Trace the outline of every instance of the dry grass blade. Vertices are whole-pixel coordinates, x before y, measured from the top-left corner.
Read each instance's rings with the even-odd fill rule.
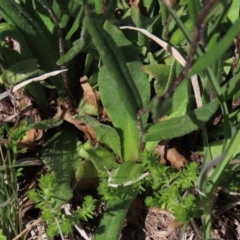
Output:
[[[15,86],[10,90],[8,90],[5,92],[1,94],[0,95],[0,100],[1,100],[7,97],[12,93],[15,92],[20,89],[31,83],[47,79],[49,77],[53,76],[58,75],[58,74],[68,70],[69,69],[65,69],[63,70],[59,70],[44,74],[40,76],[33,78],[30,79],[20,83]]]
[[[120,27],[120,29],[129,29],[141,32],[142,33],[157,43],[164,49],[170,53],[183,67],[186,65],[186,61],[178,51],[172,46],[166,42],[160,39],[147,31],[147,30],[139,28],[128,26],[123,26],[125,27]],[[198,108],[202,106],[202,101],[200,92],[200,88],[198,82],[197,76],[196,74],[191,77],[191,80],[193,88],[196,101],[197,105]]]

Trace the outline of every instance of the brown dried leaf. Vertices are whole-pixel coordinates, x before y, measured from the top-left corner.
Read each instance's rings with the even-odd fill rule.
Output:
[[[81,87],[83,88],[84,94],[83,92],[84,101],[84,105],[88,105],[92,106],[93,110],[94,108],[96,112],[96,115],[99,115],[102,110],[100,103],[99,105],[100,96],[99,92],[94,91],[88,82],[88,80],[87,76],[83,76],[80,80]]]
[[[162,117],[158,119],[154,119],[155,124],[157,122],[161,122],[167,120],[168,116],[169,115],[166,115],[162,116]]]
[[[129,3],[130,6],[138,8],[139,0],[130,0]]]
[[[165,141],[164,143],[155,147],[155,151],[160,157],[160,161],[162,164],[166,163],[166,160],[168,160],[171,164],[174,167],[179,170],[187,163],[187,161],[184,156],[179,153],[176,148],[173,148],[167,149],[166,146],[167,143]]]
[[[72,124],[77,128],[85,133],[91,140],[95,142],[97,141],[95,133],[92,128],[84,123],[83,122],[81,119],[77,119],[77,120],[71,118],[73,117],[70,111],[66,109],[63,108],[63,106],[58,106],[57,111],[56,117],[60,119],[62,119]]]
[[[99,182],[99,178],[98,177],[95,177],[87,179],[85,178],[80,180],[77,184],[74,189],[75,192],[83,191],[91,189],[96,189],[98,186]]]
[[[184,166],[187,162],[187,161],[184,156],[179,153],[175,148],[171,148],[167,150],[166,156],[167,160],[171,163],[172,166],[179,170],[184,167]]]
[[[166,0],[166,3],[172,8],[175,6],[176,2],[176,0]]]
[[[43,135],[43,130],[35,129],[32,129],[28,130],[25,136],[21,141],[23,143],[27,144],[31,144],[36,141],[40,139]]]
[[[41,138],[42,138],[43,134],[43,130],[37,129],[31,128],[33,129],[29,129],[24,137],[21,141],[23,143],[31,145],[33,143]],[[30,111],[26,112],[27,116],[31,117],[36,122],[40,122],[41,120],[41,118],[37,109],[32,109],[32,111]]]

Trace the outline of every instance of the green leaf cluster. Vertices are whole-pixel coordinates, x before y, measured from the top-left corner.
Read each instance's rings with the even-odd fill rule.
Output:
[[[50,238],[59,235],[60,228],[63,234],[67,234],[72,232],[73,226],[78,223],[82,220],[86,221],[92,218],[94,214],[95,208],[95,200],[90,196],[86,196],[82,205],[82,207],[72,212],[71,215],[66,215],[62,214],[59,208],[64,202],[65,204],[65,199],[59,199],[57,192],[59,191],[59,187],[54,174],[46,174],[40,178],[39,183],[39,190],[30,190],[28,193],[29,198],[35,202],[37,207],[42,211],[41,217],[48,225],[47,230],[47,234]]]
[[[196,202],[196,197],[190,192],[193,192],[194,184],[198,175],[198,167],[197,163],[190,163],[182,170],[177,172],[172,168],[159,163],[159,159],[154,154],[146,152],[142,157],[146,170],[152,173],[147,177],[146,182],[146,186],[151,186],[153,191],[153,196],[146,197],[146,203],[148,206],[162,208],[167,210],[172,211],[177,220],[182,222],[186,222],[190,221],[194,217],[199,216],[200,211],[197,207]]]
[[[20,152],[16,145],[30,128],[45,130],[55,128],[46,134],[46,143],[41,150],[44,163],[49,167],[53,174],[40,181],[40,191],[30,193],[32,199],[41,199],[37,206],[43,210],[42,218],[49,222],[59,221],[64,233],[71,230],[73,219],[63,217],[58,210],[58,206],[71,199],[73,177],[76,184],[83,179],[94,177],[100,177],[99,192],[107,203],[107,209],[94,239],[118,239],[119,234],[131,200],[146,187],[152,187],[153,196],[147,198],[146,203],[150,206],[163,207],[174,212],[176,219],[186,222],[199,213],[196,203],[197,198],[205,210],[203,219],[208,227],[204,234],[204,238],[209,238],[210,210],[205,202],[210,202],[213,192],[227,168],[229,161],[239,153],[239,111],[228,108],[239,98],[239,73],[240,65],[233,48],[237,49],[238,35],[240,27],[239,12],[240,5],[238,0],[225,0],[217,2],[215,6],[206,13],[202,23],[198,26],[199,17],[208,1],[179,1],[173,6],[165,1],[139,1],[139,6],[132,6],[121,0],[104,1],[90,0],[52,1],[0,0],[0,14],[5,22],[0,24],[0,66],[0,82],[9,94],[1,93],[0,100],[10,95],[11,87],[36,75],[68,66],[69,71],[64,75],[50,78],[45,84],[32,83],[24,88],[36,99],[47,119],[37,123],[21,119],[15,127],[6,124],[8,139],[6,147],[12,151],[9,156],[13,153],[13,163]],[[169,167],[159,164],[152,152],[159,141],[181,137],[198,130],[202,134],[201,138],[195,133],[200,150],[204,156],[200,175],[196,163],[191,163],[178,172]],[[79,75],[89,77],[88,83],[100,96],[105,115],[95,111],[96,118],[88,116],[82,104],[84,100],[79,84]],[[75,113],[78,119],[68,119],[78,130],[69,129],[64,121],[53,118],[52,105],[46,100],[50,96],[56,96],[55,103],[71,117],[71,113]],[[180,74],[190,54],[193,54],[188,72],[182,82],[174,91],[173,95],[165,100],[161,98]],[[92,216],[94,201],[87,198],[80,212],[72,213],[82,220]],[[19,44],[20,52],[9,48],[5,37],[10,37]],[[209,128],[206,124],[217,113],[222,115],[219,123]],[[119,26],[134,26],[148,30],[148,36],[139,30],[120,29]],[[49,235],[53,236],[58,232],[57,225],[51,224],[49,228]],[[88,139],[79,141],[79,129],[83,130]],[[197,190],[203,194],[197,197],[193,194],[194,184],[197,180]],[[199,27],[199,39],[195,39],[196,33],[192,34]],[[165,121],[159,121],[165,114],[169,115]],[[146,172],[150,172],[149,176],[139,180]],[[51,212],[45,211],[47,207],[55,210]],[[194,95],[190,86],[190,77],[194,91]],[[72,99],[72,103],[68,105],[66,99]],[[121,9],[120,15],[115,9]],[[194,99],[198,99],[197,108]],[[224,161],[218,161],[220,155]],[[53,184],[48,186],[47,180]],[[83,124],[88,130],[84,131]]]

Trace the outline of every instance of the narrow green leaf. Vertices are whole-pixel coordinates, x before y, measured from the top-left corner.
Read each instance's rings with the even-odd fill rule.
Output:
[[[111,0],[110,3],[109,1],[105,12],[103,16],[103,22],[104,22],[109,19],[113,17],[111,16],[113,16],[116,9],[117,4],[117,0]]]
[[[201,6],[201,4],[199,0],[193,0],[195,1],[189,0],[187,0],[188,10],[190,17],[194,23],[196,21],[198,13],[199,13]]]
[[[89,47],[89,43],[90,39],[88,35],[87,37],[85,33],[84,36],[74,42],[73,41],[73,46],[69,49],[67,53],[58,59],[56,63],[57,65],[61,65],[67,62],[68,62],[78,55],[81,51],[83,52]]]
[[[101,14],[103,10],[104,6],[104,4],[107,2],[104,1],[94,0],[95,6],[95,11],[97,14]]]
[[[180,28],[179,28],[175,30],[170,37],[169,43],[174,46],[178,45],[179,44],[184,40],[186,41],[186,39],[185,34],[184,34],[182,29]],[[184,22],[184,26],[188,32],[192,32],[194,28],[194,23],[190,18],[188,19]]]
[[[141,12],[139,8],[135,7],[131,7],[130,12],[131,12],[131,16],[133,21],[136,26],[136,27],[141,28],[143,28],[142,18],[141,16]],[[138,45],[141,46],[149,47],[149,42],[148,38],[144,35],[142,33],[138,32]]]
[[[240,73],[239,73],[232,78],[223,86],[222,86],[221,90],[225,101],[229,100],[231,98],[236,94],[239,93],[240,83],[239,78],[240,80]]]
[[[211,175],[208,182],[209,183],[206,188],[206,192],[209,196],[212,195],[212,194],[221,178],[226,168],[226,167],[229,163],[229,162],[234,156],[237,150],[239,145],[240,133],[239,129],[236,129],[236,132],[232,134],[232,138],[225,152],[223,153],[224,159],[220,161],[217,165],[215,169]]]
[[[240,19],[238,19],[231,27],[229,30],[220,41],[220,42],[215,45],[212,47],[204,54],[198,58],[192,68],[192,69],[188,75],[189,76],[191,76],[202,71],[218,60],[220,58],[221,58],[226,51],[232,43],[235,36],[239,33],[240,29]]]
[[[162,3],[161,5],[165,6],[162,8],[167,8],[167,9],[173,18],[176,22],[179,28],[183,33],[189,43],[191,42],[191,35],[187,28],[186,28],[184,23],[182,21],[177,15],[175,11],[165,2],[167,1],[162,0],[158,0]],[[166,19],[164,22],[165,23]]]
[[[209,120],[211,116],[215,113],[219,105],[217,101],[216,100],[183,116],[174,118],[153,124],[152,124],[146,128],[146,133],[144,139],[146,142],[151,141],[158,141],[179,137],[185,135],[200,128],[203,124]]]
[[[39,122],[37,122],[33,124],[31,124],[29,128],[32,128],[44,130],[54,128],[60,126],[62,124],[63,120],[55,118],[51,118],[51,119],[44,120]]]
[[[83,19],[84,15],[83,7],[81,7],[76,18],[75,19],[69,31],[68,32],[66,38],[65,36],[65,40],[70,40],[70,39],[74,33],[78,30],[79,26]]]
[[[225,14],[228,10],[231,5],[232,0],[220,0],[222,1],[217,1],[213,8],[208,13],[204,20],[205,22],[206,23],[217,17],[222,16],[220,15],[225,15]]]
[[[186,115],[189,109],[190,95],[191,97],[190,86],[190,82],[188,79],[184,79],[180,85],[177,88],[174,93],[172,97],[172,102],[171,113],[168,118],[168,119]]]
[[[59,185],[58,197],[59,197],[68,201],[72,196],[70,185],[75,175],[75,173],[81,160],[78,154],[77,149],[78,136],[77,131],[65,130],[57,133],[48,140],[46,144],[43,148],[41,152],[42,154],[42,158],[44,162],[56,176],[56,179]]]

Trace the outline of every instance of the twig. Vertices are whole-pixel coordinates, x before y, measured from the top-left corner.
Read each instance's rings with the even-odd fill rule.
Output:
[[[124,187],[132,185],[137,182],[150,175],[151,174],[150,172],[146,172],[142,174],[136,179],[128,181],[122,184],[117,184],[111,183],[112,181],[111,173],[108,171],[106,167],[105,168],[107,173],[109,177],[107,183],[108,181],[108,186],[115,188],[122,187]]]
[[[171,86],[163,96],[164,99],[166,99],[170,97],[170,96],[174,91],[180,83],[181,83],[188,73],[192,65],[195,54],[200,37],[201,31],[205,24],[204,21],[205,18],[209,12],[215,5],[219,0],[211,0],[213,1],[209,1],[203,8],[201,12],[198,16],[196,22],[195,28],[194,30],[192,42],[188,57],[186,61],[186,65],[184,67],[182,71],[175,80]]]
[[[41,3],[44,8],[48,11],[50,16],[54,22],[57,28],[59,40],[59,51],[60,57],[64,56],[65,54],[64,38],[63,29],[61,26],[60,22],[58,18],[52,9],[42,3]],[[62,72],[62,74],[64,86],[65,91],[68,97],[68,102],[71,108],[72,104],[72,97],[69,85],[68,77],[66,72]],[[63,70],[67,68],[67,63],[63,63],[65,64],[61,65],[61,69]]]
[[[142,116],[145,112],[145,111],[141,109],[141,110],[138,111],[137,116],[137,126],[139,134],[139,154],[144,150],[145,144],[143,140],[144,133],[144,129],[142,120]]]
[[[44,74],[40,76],[33,78],[30,79],[20,83],[15,86],[9,90],[8,90],[5,92],[0,94],[0,101],[5,98],[7,97],[18,90],[33,82],[35,82],[43,80],[51,76],[54,76],[62,72],[64,72],[68,70],[69,69],[65,69],[63,70],[59,70]]]
[[[238,34],[236,40],[236,42],[235,47],[233,60],[231,68],[233,72],[237,66],[239,61],[240,45],[240,34]]]

